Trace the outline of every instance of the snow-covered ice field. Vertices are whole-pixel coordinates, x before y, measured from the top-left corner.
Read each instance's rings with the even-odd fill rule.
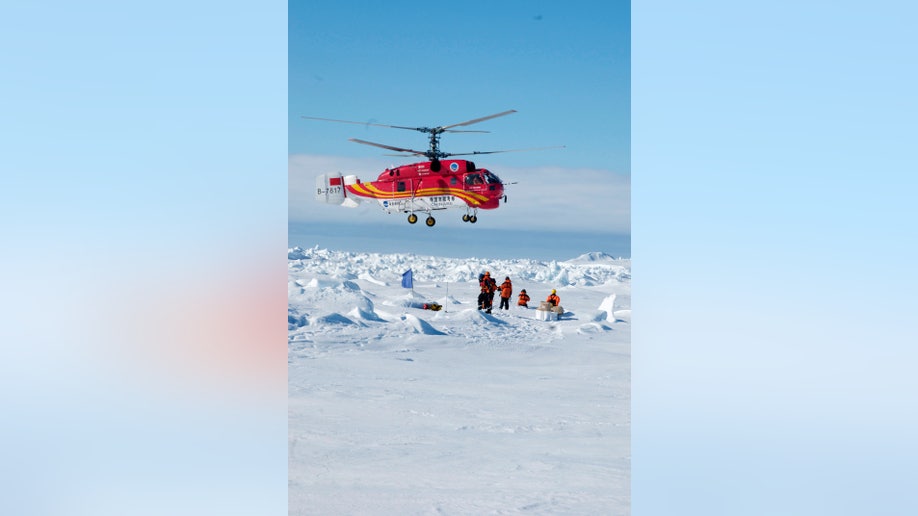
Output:
[[[564,262],[511,259],[446,258],[408,254],[377,254],[294,248],[288,250],[289,514],[629,514],[630,503],[630,261],[595,252]],[[509,275],[514,285],[510,311],[494,309],[492,315],[477,311],[478,274],[487,270],[500,282]],[[534,308],[555,287],[566,313],[559,321],[537,321]],[[517,294],[524,287],[532,298],[529,310],[516,306]],[[401,287],[402,272],[413,270],[414,289]],[[443,304],[441,312],[422,309],[425,301]]]

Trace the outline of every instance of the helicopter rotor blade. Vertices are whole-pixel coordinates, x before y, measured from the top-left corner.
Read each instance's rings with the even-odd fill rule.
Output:
[[[373,126],[391,128],[409,129],[414,130],[415,128],[406,127],[366,122],[350,121],[335,119],[305,116],[301,116],[301,118],[305,119],[325,121],[329,121],[333,122],[367,126]]]
[[[403,148],[352,138],[348,140],[353,142],[417,156],[424,156],[432,160],[453,156],[477,155],[562,148],[563,146],[533,148],[492,151],[477,151],[465,153],[446,153],[439,150],[439,135],[445,132],[462,133],[489,133],[489,131],[460,129],[455,128],[474,124],[515,113],[517,110],[509,110],[466,121],[444,126],[432,127],[413,127],[374,123],[306,116],[300,116],[304,119],[335,122],[357,125],[381,127],[412,130],[430,134],[430,148],[427,152]]]
[[[418,151],[412,149],[408,149],[391,146],[367,141],[353,138],[351,138],[348,140],[356,143],[368,145],[386,149],[394,151],[407,153],[422,156],[426,155],[424,152]]]
[[[440,127],[436,129],[442,132],[453,127],[457,127],[470,125],[488,120],[499,117],[511,114],[517,112],[516,110],[509,110],[503,112],[494,114],[479,118],[467,121]]]
[[[459,133],[463,132],[470,133],[489,133],[489,131],[477,130],[458,130],[450,128],[465,126],[481,122],[517,112],[515,109],[467,121],[449,125],[432,128],[428,127],[414,127],[375,123],[343,120],[308,116],[300,116],[304,119],[335,122],[357,125],[393,128],[418,131],[424,133],[440,133],[444,132]]]
[[[533,151],[555,149],[561,149],[567,147],[562,145],[563,146],[554,146],[533,148],[517,149],[502,150],[492,151],[477,151],[462,153],[447,153],[446,156],[463,156],[478,155],[502,153],[517,152]]]
[[[368,122],[351,121],[318,117],[304,116],[300,117],[304,119],[315,120],[366,126],[370,126],[401,129],[418,131],[420,132],[429,133],[434,131],[458,133],[489,133],[489,131],[477,130],[441,130],[441,128],[415,127],[401,126]]]
[[[422,127],[415,127],[401,126],[368,122],[351,121],[317,117],[301,116],[301,118],[305,119],[343,123],[366,126],[371,126],[400,129],[411,130],[430,133],[433,129]],[[453,131],[457,133],[462,131]]]

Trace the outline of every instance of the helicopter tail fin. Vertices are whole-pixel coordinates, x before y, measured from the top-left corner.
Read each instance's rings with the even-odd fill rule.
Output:
[[[344,204],[346,200],[346,192],[343,177],[340,173],[336,174],[322,174],[316,178],[316,200],[320,202],[332,204]]]

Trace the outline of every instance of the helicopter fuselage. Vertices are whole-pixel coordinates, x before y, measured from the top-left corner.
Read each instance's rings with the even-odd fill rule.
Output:
[[[386,213],[403,213],[426,212],[455,208],[465,208],[468,215],[462,219],[468,222],[469,214],[481,209],[488,210],[498,208],[501,200],[504,196],[504,185],[500,178],[488,170],[477,168],[473,162],[466,160],[441,160],[437,162],[427,161],[392,167],[383,171],[375,181],[363,182],[355,176],[323,175],[317,178],[316,198],[320,201],[354,207],[362,200],[376,200]]]

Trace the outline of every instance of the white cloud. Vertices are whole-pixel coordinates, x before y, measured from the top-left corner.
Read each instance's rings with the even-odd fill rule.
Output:
[[[479,219],[489,218],[489,227],[508,229],[534,229],[592,231],[614,233],[630,233],[630,177],[607,170],[596,169],[549,167],[522,168],[510,167],[488,167],[486,163],[478,161],[478,165],[489,169],[506,182],[518,182],[507,187],[508,202],[496,210],[479,211]],[[329,156],[299,154],[288,157],[288,217],[293,222],[315,221],[358,222],[376,221],[385,225],[405,223],[402,216],[387,216],[376,204],[366,203],[354,209],[320,203],[314,200],[315,177],[323,173],[336,172],[355,174],[364,181],[374,180],[386,167],[403,163],[405,158],[345,158]],[[438,226],[443,219],[461,224],[459,210],[455,210],[456,217],[438,216]]]
[[[506,182],[518,182],[507,187],[508,203],[501,208],[507,208],[501,218],[512,226],[554,229],[575,229],[619,233],[630,233],[630,177],[605,170],[576,168],[546,167],[526,168],[502,167],[498,170],[492,170]]]

